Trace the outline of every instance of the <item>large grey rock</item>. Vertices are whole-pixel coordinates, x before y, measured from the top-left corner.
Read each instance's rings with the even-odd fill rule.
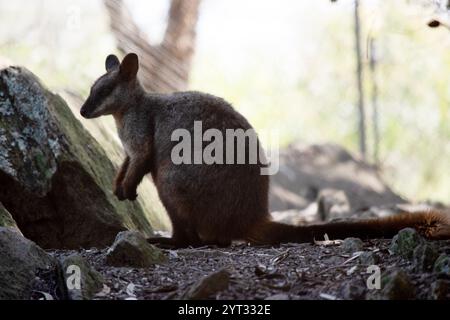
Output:
[[[118,232],[127,229],[137,229],[150,237],[152,229],[141,208],[137,203],[119,202],[112,193],[112,184],[115,173],[114,167],[100,146],[89,134],[75,118],[63,100],[46,89],[34,75],[25,69],[17,67],[11,67],[0,71],[0,200],[7,207],[24,235],[46,248],[56,248],[103,247],[111,243]]]
[[[41,273],[49,273],[56,275],[58,266],[57,261],[46,253],[34,243],[26,239],[13,229],[0,227],[0,300],[8,299],[17,300],[27,300],[31,298],[32,291]]]
[[[280,171],[271,178],[270,211],[283,211],[291,209],[296,209],[300,210],[306,208],[311,202],[315,202],[321,190],[326,189],[333,189],[342,190],[348,198],[351,211],[372,206],[401,203],[406,201],[393,192],[380,178],[375,168],[353,156],[341,146],[330,144],[306,146],[296,142],[280,152]]]
[[[161,250],[150,244],[146,240],[139,232],[127,231],[118,234],[114,243],[107,252],[106,261],[108,265],[119,267],[127,267],[142,268],[149,267],[156,264],[165,263],[168,259]]]

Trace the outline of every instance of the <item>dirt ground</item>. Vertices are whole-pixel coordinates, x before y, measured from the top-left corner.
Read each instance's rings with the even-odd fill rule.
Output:
[[[203,278],[220,270],[226,269],[230,276],[225,282],[227,289],[219,290],[204,298],[229,300],[240,299],[293,299],[374,299],[377,289],[369,290],[366,283],[371,274],[367,272],[368,265],[362,263],[358,255],[362,252],[350,253],[344,252],[342,245],[288,244],[276,247],[251,247],[243,244],[225,248],[202,248],[175,250],[163,250],[169,258],[167,263],[143,269],[109,267],[105,263],[106,250],[85,250],[77,251],[105,278],[104,289],[93,299],[143,299],[155,300],[184,299],[191,288]],[[430,299],[432,284],[444,276],[430,272],[416,273],[411,262],[389,252],[390,240],[373,240],[364,242],[363,252],[373,252],[380,260],[375,264],[381,268],[381,275],[394,270],[403,270],[408,276],[414,288],[414,299]],[[450,253],[450,241],[436,242],[440,253]],[[51,251],[52,255],[58,257],[75,253],[75,251]],[[450,281],[444,277],[443,282]]]

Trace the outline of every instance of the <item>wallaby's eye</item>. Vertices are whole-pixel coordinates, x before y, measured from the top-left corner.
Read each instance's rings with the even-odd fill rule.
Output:
[[[112,74],[108,73],[98,79],[91,88],[90,95],[93,99],[94,103],[98,105],[102,103],[104,99],[108,97],[112,92],[116,86],[117,82],[115,78]]]

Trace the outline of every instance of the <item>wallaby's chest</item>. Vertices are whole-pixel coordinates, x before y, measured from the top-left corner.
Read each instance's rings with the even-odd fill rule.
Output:
[[[125,151],[128,156],[132,156],[140,152],[148,147],[152,142],[152,134],[150,128],[150,124],[148,120],[137,115],[133,115],[129,116],[125,116],[120,119],[116,119],[116,123],[119,137],[121,141]]]

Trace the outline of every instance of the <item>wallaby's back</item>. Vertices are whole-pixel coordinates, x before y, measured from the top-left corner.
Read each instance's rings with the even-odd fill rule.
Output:
[[[210,165],[202,164],[187,164],[175,165],[171,159],[171,153],[177,142],[171,141],[172,133],[178,129],[186,129],[194,138],[194,121],[201,121],[203,133],[209,129],[215,129],[220,131],[225,139],[227,129],[252,129],[251,125],[224,100],[211,95],[195,92],[185,92],[166,96],[161,103],[161,108],[155,116],[154,123],[154,143],[155,169],[152,174],[160,196],[172,219],[175,229],[177,224],[196,233],[201,241],[205,243],[218,243],[227,244],[233,239],[243,239],[249,232],[254,222],[268,216],[268,177],[260,174],[261,164],[214,164]],[[204,142],[202,148],[206,147],[210,142]],[[245,147],[248,153],[248,140]]]

